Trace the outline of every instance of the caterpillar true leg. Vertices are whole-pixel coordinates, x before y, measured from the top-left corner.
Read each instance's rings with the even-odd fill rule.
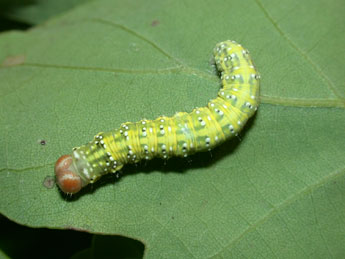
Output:
[[[143,159],[149,160],[156,156],[166,159],[172,156],[186,157],[196,152],[209,150],[235,135],[241,130],[246,122],[255,112],[259,103],[259,75],[256,70],[247,50],[234,41],[225,41],[217,44],[214,50],[214,56],[217,67],[221,73],[221,78],[223,86],[219,92],[218,97],[210,101],[206,107],[198,108],[189,113],[180,112],[171,117],[160,117],[154,120],[144,120],[134,123],[129,122],[122,124],[120,128],[113,131],[97,134],[91,142],[78,148],[74,148],[72,154],[60,157],[56,163],[55,168],[57,183],[63,192],[73,194],[79,191],[83,187],[98,180],[102,175],[119,171],[125,164],[138,162]]]

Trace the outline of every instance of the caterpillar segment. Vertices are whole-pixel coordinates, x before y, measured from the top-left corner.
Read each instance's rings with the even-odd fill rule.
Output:
[[[173,156],[186,157],[197,152],[210,150],[238,133],[243,127],[246,122],[255,112],[259,104],[259,81],[260,77],[250,57],[249,52],[239,44],[233,41],[225,41],[217,44],[214,50],[214,56],[217,67],[221,74],[222,87],[219,92],[217,97],[209,102],[206,107],[196,108],[191,113],[179,112],[172,117],[166,117],[162,116],[154,120],[144,120],[134,123],[128,122],[123,124],[117,129],[109,132],[97,134],[92,141],[85,145],[73,149],[72,154],[62,156],[56,161],[55,170],[57,183],[63,192],[71,194],[77,193],[83,187],[98,180],[104,174],[117,172],[126,164],[139,162],[141,160],[149,160],[155,157],[167,159]]]

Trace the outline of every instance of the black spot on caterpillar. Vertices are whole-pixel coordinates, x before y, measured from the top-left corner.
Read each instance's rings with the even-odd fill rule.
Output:
[[[155,157],[167,159],[173,156],[186,157],[196,152],[209,150],[235,135],[241,130],[246,122],[256,112],[259,102],[259,75],[250,57],[249,52],[239,44],[233,41],[225,41],[217,44],[214,50],[214,56],[217,67],[221,74],[222,87],[218,94],[218,97],[210,101],[206,107],[196,108],[191,113],[179,112],[172,117],[161,116],[154,120],[143,120],[135,123],[127,122],[122,124],[120,128],[113,131],[97,134],[92,141],[78,148],[74,148],[71,155],[63,155],[56,161],[55,172],[58,185],[63,192],[73,194],[78,192],[83,187],[98,180],[103,175],[109,173],[117,173],[125,164],[138,162],[143,159],[149,160]]]

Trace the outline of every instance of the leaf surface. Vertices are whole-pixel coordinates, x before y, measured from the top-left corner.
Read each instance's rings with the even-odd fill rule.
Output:
[[[87,3],[27,32],[8,32],[0,35],[0,155],[0,212],[14,221],[33,227],[70,228],[96,233],[124,235],[143,241],[146,247],[145,257],[175,258],[208,257],[239,258],[245,257],[314,258],[344,257],[345,235],[345,87],[343,79],[345,31],[344,6],[340,0],[328,0],[326,9],[323,1],[274,1],[270,0],[242,1],[112,1],[101,0]],[[197,106],[203,106],[218,93],[220,80],[211,64],[212,50],[216,43],[231,38],[248,48],[261,75],[261,105],[255,118],[251,120],[239,137],[225,143],[211,153],[203,153],[193,156],[190,161],[175,159],[125,167],[124,175],[119,182],[109,175],[71,200],[61,195],[54,183],[54,163],[59,156],[70,152],[72,147],[88,142],[96,133],[117,128],[122,122],[156,118],[160,115],[172,116],[176,111],[190,111]]]

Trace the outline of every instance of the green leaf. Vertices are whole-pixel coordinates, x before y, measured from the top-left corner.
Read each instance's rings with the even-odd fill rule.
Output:
[[[9,258],[4,252],[0,250],[0,258],[5,259]]]
[[[176,258],[205,257],[239,258],[243,257],[256,258],[340,258],[345,256],[345,127],[344,42],[345,7],[341,0],[321,1],[273,1],[265,0],[243,1],[108,1],[92,1],[27,32],[10,32],[0,35],[0,121],[0,212],[16,222],[33,227],[66,228],[105,234],[116,234],[132,237],[145,243],[145,257]],[[215,43],[228,39],[236,40],[249,49],[261,76],[261,105],[255,118],[251,120],[239,137],[222,145],[210,153],[202,153],[192,157],[192,162],[180,159],[153,162],[124,168],[124,178],[119,181],[110,176],[71,199],[62,196],[53,181],[54,163],[60,155],[71,152],[71,148],[90,141],[96,133],[116,128],[124,121],[137,121],[142,118],[153,119],[162,114],[171,116],[177,111],[189,111],[196,106],[204,106],[209,99],[216,96],[220,81],[210,62]]]

